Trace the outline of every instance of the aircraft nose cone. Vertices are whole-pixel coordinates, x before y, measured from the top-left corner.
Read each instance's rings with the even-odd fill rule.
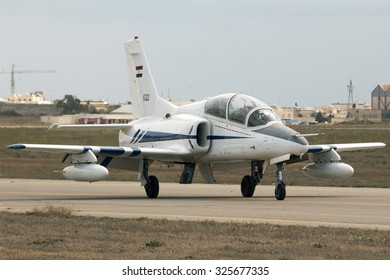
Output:
[[[257,130],[258,133],[269,135],[278,138],[286,140],[292,142],[289,146],[290,152],[291,154],[300,155],[306,153],[309,144],[305,137],[301,136],[298,132],[280,123],[277,123],[270,126]]]
[[[268,127],[262,128],[257,131],[257,132],[275,137],[291,141],[298,144],[305,146],[309,144],[307,140],[296,131],[280,123],[276,123]]]
[[[309,144],[305,137],[301,136],[300,135],[300,134],[295,131],[291,129],[295,134],[290,137],[289,140],[299,145],[294,145],[294,152],[292,152],[296,155],[300,155],[306,153]]]
[[[298,135],[300,134],[297,134],[293,135],[293,136],[289,138],[289,140],[298,144],[300,144],[306,146],[309,144],[305,137]]]

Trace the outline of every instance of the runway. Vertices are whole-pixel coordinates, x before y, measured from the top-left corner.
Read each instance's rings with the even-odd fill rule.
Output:
[[[254,198],[243,198],[237,185],[209,185],[201,184],[181,185],[173,183],[161,183],[159,199],[147,199],[144,190],[138,182],[117,182],[105,181],[91,184],[70,181],[6,179],[0,179],[0,211],[24,212],[37,208],[42,208],[48,204],[65,206],[73,208],[77,214],[86,215],[128,218],[141,217],[189,220],[212,220],[226,222],[233,221],[255,223],[266,223],[288,225],[331,226],[352,227],[390,230],[390,189],[348,188],[287,186],[287,198],[283,201],[277,201],[274,197],[274,186],[257,186]]]

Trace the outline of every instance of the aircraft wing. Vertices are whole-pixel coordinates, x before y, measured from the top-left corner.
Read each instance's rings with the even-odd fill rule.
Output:
[[[53,129],[63,131],[106,131],[111,130],[118,131],[124,129],[130,129],[132,125],[130,123],[126,124],[89,124],[69,125],[64,125],[56,123],[54,123],[49,127],[48,131]]]
[[[309,147],[307,153],[325,153],[331,150],[336,150],[337,152],[352,151],[371,149],[382,148],[386,146],[386,144],[379,142],[373,142],[369,143],[357,143],[339,144],[335,144],[313,145],[309,145]]]
[[[174,156],[185,156],[189,152],[178,150],[155,148],[136,148],[113,146],[92,146],[70,145],[37,144],[14,144],[7,147],[8,149],[17,150],[23,150],[41,152],[62,153],[66,155],[78,155],[86,153],[90,150],[97,156],[114,157],[136,157],[139,159],[168,160],[170,159]]]

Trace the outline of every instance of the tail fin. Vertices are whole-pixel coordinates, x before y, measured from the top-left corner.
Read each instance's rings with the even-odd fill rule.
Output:
[[[132,105],[134,119],[146,116],[154,116],[161,115],[172,112],[176,106],[169,102],[159,97],[151,74],[143,48],[140,40],[136,36],[134,39],[125,43],[125,48],[126,52],[130,87],[130,94]]]

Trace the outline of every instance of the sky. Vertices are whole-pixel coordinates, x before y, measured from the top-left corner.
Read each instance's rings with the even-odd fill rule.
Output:
[[[105,99],[112,103],[126,102],[130,100],[124,48],[124,42],[138,36],[142,41],[158,92],[161,96],[179,100],[200,99],[228,92],[238,92],[251,95],[271,105],[292,106],[296,103],[300,107],[348,101],[347,85],[352,78],[354,89],[354,99],[370,103],[371,91],[380,83],[390,83],[390,1],[384,0],[294,0],[149,0],[70,0],[64,1],[42,0],[0,0],[0,71],[10,72],[12,63],[16,65],[14,70],[56,70],[56,73],[27,73],[15,75],[16,92],[43,91],[48,100],[60,99],[67,94],[72,94],[83,100]],[[10,74],[0,74],[0,97],[10,96]]]

